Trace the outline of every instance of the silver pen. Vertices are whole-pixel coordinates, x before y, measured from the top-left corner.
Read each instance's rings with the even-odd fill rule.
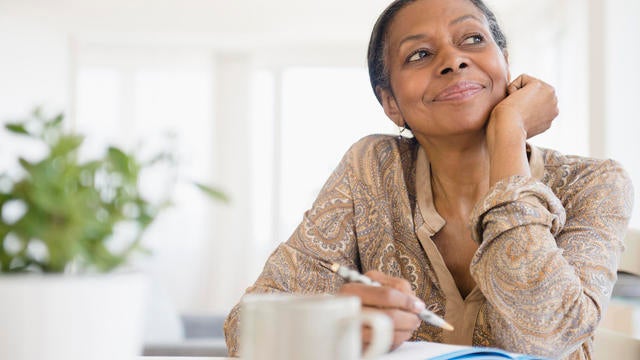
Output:
[[[319,262],[322,266],[330,270],[349,282],[355,282],[378,287],[382,285],[357,271],[336,263],[328,264],[323,262]],[[454,330],[453,326],[448,323],[436,314],[424,308],[417,316],[422,320],[428,323],[446,330],[450,331]]]

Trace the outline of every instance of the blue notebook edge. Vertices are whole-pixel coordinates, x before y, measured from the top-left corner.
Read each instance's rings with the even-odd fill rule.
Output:
[[[501,359],[524,360],[546,360],[545,358],[527,355],[517,354],[513,354],[497,348],[477,347],[471,347],[473,348],[463,349],[429,358],[426,360],[453,360],[476,359],[480,360],[483,359]]]

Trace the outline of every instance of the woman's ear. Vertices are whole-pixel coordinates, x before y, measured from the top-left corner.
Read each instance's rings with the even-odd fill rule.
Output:
[[[502,51],[504,56],[505,61],[507,70],[507,84],[510,84],[511,82],[511,78],[509,62],[509,54],[507,49],[503,49]]]
[[[405,122],[403,117],[398,106],[394,96],[390,90],[377,86],[376,88],[376,92],[380,98],[385,113],[397,126],[401,127],[405,126]]]

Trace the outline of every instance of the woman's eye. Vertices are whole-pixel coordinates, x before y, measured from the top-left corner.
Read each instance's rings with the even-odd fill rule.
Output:
[[[470,45],[482,43],[484,41],[484,37],[482,35],[476,34],[474,35],[472,35],[465,38],[462,43],[464,45]]]
[[[431,55],[431,51],[430,53],[429,51],[424,49],[421,49],[414,52],[407,58],[407,62],[413,62],[418,61],[422,59]]]

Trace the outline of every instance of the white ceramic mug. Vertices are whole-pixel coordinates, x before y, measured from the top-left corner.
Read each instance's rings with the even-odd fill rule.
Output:
[[[355,360],[361,358],[361,327],[364,323],[372,328],[372,341],[362,358],[367,359],[374,358],[388,351],[392,340],[393,326],[389,317],[381,313],[361,312],[361,303],[359,297],[345,296],[311,295],[310,296],[283,294],[246,295],[242,301],[240,317],[240,355],[243,360],[328,360]]]

